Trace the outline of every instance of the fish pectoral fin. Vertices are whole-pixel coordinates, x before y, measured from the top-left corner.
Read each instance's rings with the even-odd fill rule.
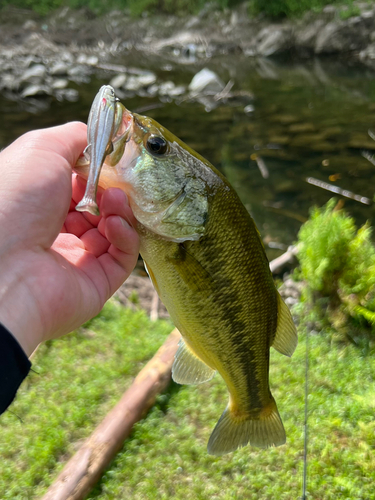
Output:
[[[282,354],[290,357],[293,353],[297,345],[298,341],[297,332],[290,312],[288,308],[282,299],[279,293],[277,291],[278,307],[278,319],[277,328],[274,340],[271,346]]]
[[[158,286],[155,275],[154,274],[150,267],[147,265],[146,261],[143,261],[144,265],[144,267],[156,291],[160,298],[159,286],[158,288]]]
[[[280,446],[286,442],[286,437],[284,428],[274,400],[273,397],[268,406],[263,409],[260,415],[256,418],[247,415],[239,416],[234,415],[227,406],[216,425],[209,439],[207,450],[209,454],[218,456],[232,452],[241,447],[248,445],[260,448],[267,448],[273,446]]]
[[[216,372],[202,361],[185,343],[181,338],[172,368],[172,377],[175,382],[181,384],[199,384],[210,380]]]
[[[194,256],[186,248],[184,243],[180,243],[178,246],[176,251],[173,256],[168,258],[168,261],[177,269],[180,276],[189,288],[194,291],[201,291],[210,289],[212,279],[210,274]]]

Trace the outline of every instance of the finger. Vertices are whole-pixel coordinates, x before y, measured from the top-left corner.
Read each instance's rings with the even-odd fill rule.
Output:
[[[88,251],[95,256],[98,257],[107,251],[110,245],[107,239],[101,235],[97,228],[94,228],[84,233],[80,238],[84,245],[87,251]]]
[[[124,191],[118,188],[109,188],[104,191],[101,201],[101,213],[103,217],[107,217],[110,215],[118,215],[124,219],[126,219],[131,226],[136,227],[136,220],[129,205],[129,202],[127,196]]]
[[[101,255],[98,259],[108,280],[111,296],[118,289],[129,276],[136,264],[138,255],[135,257],[134,255],[124,254],[114,247],[112,245],[106,254]],[[126,255],[126,263],[124,260],[124,255]]]
[[[125,254],[131,255],[136,254],[138,257],[139,249],[139,239],[138,235],[133,227],[129,225],[127,221],[118,216],[112,215],[104,219],[105,223],[104,228],[106,238],[112,245]]]
[[[79,237],[80,237],[89,230],[94,228],[94,225],[89,222],[83,215],[83,214],[76,211],[71,211],[73,212],[69,212],[65,220],[65,224],[64,224],[66,231]]]
[[[37,149],[41,151],[56,153],[65,159],[72,169],[87,144],[87,128],[85,124],[80,122],[71,122],[60,126],[39,130],[29,132],[20,137],[12,146],[19,146],[18,141],[22,142],[22,149],[26,148]]]

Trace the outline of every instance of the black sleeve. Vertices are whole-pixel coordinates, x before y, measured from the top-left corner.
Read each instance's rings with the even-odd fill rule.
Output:
[[[20,385],[29,372],[31,364],[25,353],[17,341],[9,331],[0,323],[0,414],[6,410],[13,400]]]

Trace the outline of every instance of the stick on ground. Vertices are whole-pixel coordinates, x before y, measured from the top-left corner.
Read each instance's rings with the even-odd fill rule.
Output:
[[[104,470],[121,448],[125,439],[130,435],[133,426],[155,403],[156,395],[164,390],[169,385],[171,374],[171,369],[180,336],[179,332],[175,328],[154,356],[145,366],[138,375],[131,386],[124,394],[119,402],[107,415],[78,451],[68,462],[56,480],[47,491],[41,500],[83,500],[99,479]]]

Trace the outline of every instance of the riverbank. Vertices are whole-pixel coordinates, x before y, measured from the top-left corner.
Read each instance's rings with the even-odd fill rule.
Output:
[[[85,10],[73,11],[67,8],[61,9],[46,18],[40,18],[30,11],[11,8],[3,9],[0,14],[0,89],[9,97],[31,98],[36,96],[51,95],[60,100],[74,100],[79,97],[74,85],[84,83],[106,71],[114,75],[127,73],[127,68],[112,65],[133,51],[164,64],[192,65],[198,62],[203,63],[220,56],[241,55],[248,58],[291,57],[302,59],[314,57],[332,57],[343,60],[349,64],[362,64],[375,69],[375,4],[359,2],[355,4],[358,15],[343,20],[343,7],[326,6],[321,13],[309,12],[299,19],[287,19],[277,22],[272,22],[261,16],[254,18],[249,17],[245,4],[231,10],[222,11],[205,9],[198,15],[191,15],[183,18],[170,15],[156,16],[146,15],[138,19],[131,18],[126,12],[114,11],[97,18]],[[129,72],[130,76],[143,77],[140,88],[148,88],[156,82],[151,77],[133,67]],[[177,90],[167,88],[163,90],[166,95],[183,95],[183,89]],[[130,88],[138,83],[129,78]]]

